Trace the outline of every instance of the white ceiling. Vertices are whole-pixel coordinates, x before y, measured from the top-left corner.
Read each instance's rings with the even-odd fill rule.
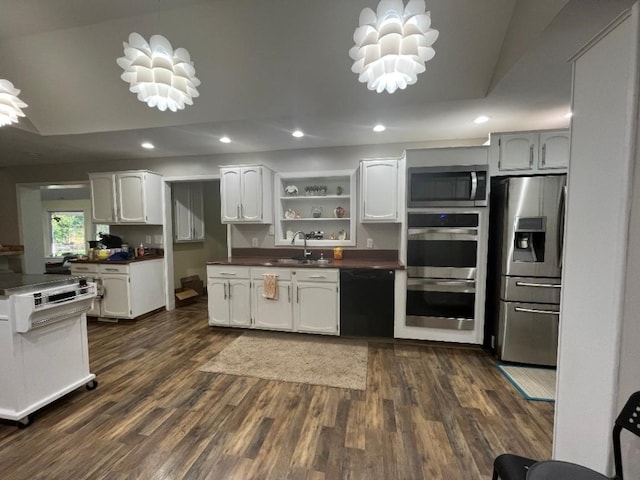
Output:
[[[570,100],[571,66],[566,60],[634,0],[427,0],[434,28],[440,31],[435,56],[416,84],[394,94],[370,92],[352,71],[348,52],[362,7],[376,8],[376,0],[0,0],[0,76],[13,82],[28,107],[18,126],[0,128],[0,165],[10,165],[211,154],[352,145],[487,137],[489,132],[564,127]],[[115,59],[122,55],[122,44],[134,30],[147,38],[158,32],[190,52],[201,86],[193,105],[177,113],[154,110],[139,102],[123,80]],[[490,122],[478,126],[471,122],[479,113],[491,116]],[[139,144],[147,139],[157,146],[153,152],[142,150]],[[291,137],[290,132],[297,127],[308,133],[302,140]],[[376,134],[370,130],[375,123],[385,123],[387,131]],[[223,134],[232,137],[231,145],[218,142]]]

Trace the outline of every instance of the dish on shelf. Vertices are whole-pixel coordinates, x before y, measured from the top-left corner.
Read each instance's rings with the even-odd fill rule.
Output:
[[[291,209],[287,209],[284,213],[284,217],[287,219],[295,219],[296,217],[296,213],[295,211]]]
[[[347,238],[347,234],[345,230],[340,230],[338,233],[338,240],[346,240]]]
[[[285,194],[289,196],[297,196],[299,192],[299,190],[297,186],[293,185],[289,185],[284,188],[284,190]]]

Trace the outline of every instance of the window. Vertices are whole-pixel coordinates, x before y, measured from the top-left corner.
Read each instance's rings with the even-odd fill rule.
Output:
[[[84,212],[80,211],[49,211],[50,243],[51,256],[58,257],[68,254],[86,254],[85,229]]]
[[[109,234],[110,230],[109,228],[110,228],[108,224],[94,224],[95,233],[95,237],[94,239],[98,241],[101,239],[100,234]]]

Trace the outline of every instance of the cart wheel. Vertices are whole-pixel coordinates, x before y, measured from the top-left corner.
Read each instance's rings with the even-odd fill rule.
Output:
[[[98,384],[97,380],[92,380],[86,384],[86,389],[92,391],[90,390],[94,390],[98,385]]]
[[[19,429],[23,429],[30,425],[31,421],[29,416],[28,415],[17,421],[17,425]]]

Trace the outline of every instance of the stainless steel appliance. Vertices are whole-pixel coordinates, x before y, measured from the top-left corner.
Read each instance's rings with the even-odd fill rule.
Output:
[[[489,257],[494,266],[490,270],[487,316],[493,330],[492,337],[499,360],[542,365],[556,365],[561,278],[562,243],[563,239],[566,178],[563,174],[544,176],[502,178],[494,180],[491,186]]]
[[[17,421],[22,426],[29,424],[29,415],[33,412],[84,384],[91,390],[96,386],[95,376],[89,370],[86,312],[90,309],[96,294],[95,285],[82,278],[58,275],[36,275],[4,274],[0,277],[0,377],[2,384],[0,391],[0,418]]]
[[[431,167],[409,167],[408,172],[408,183],[407,204],[409,208],[464,206],[487,206],[487,165],[467,165],[465,166]]]
[[[479,213],[452,213],[412,212],[408,214],[407,251],[407,274],[406,326],[463,330],[473,330],[475,320],[476,288],[479,236]]]

